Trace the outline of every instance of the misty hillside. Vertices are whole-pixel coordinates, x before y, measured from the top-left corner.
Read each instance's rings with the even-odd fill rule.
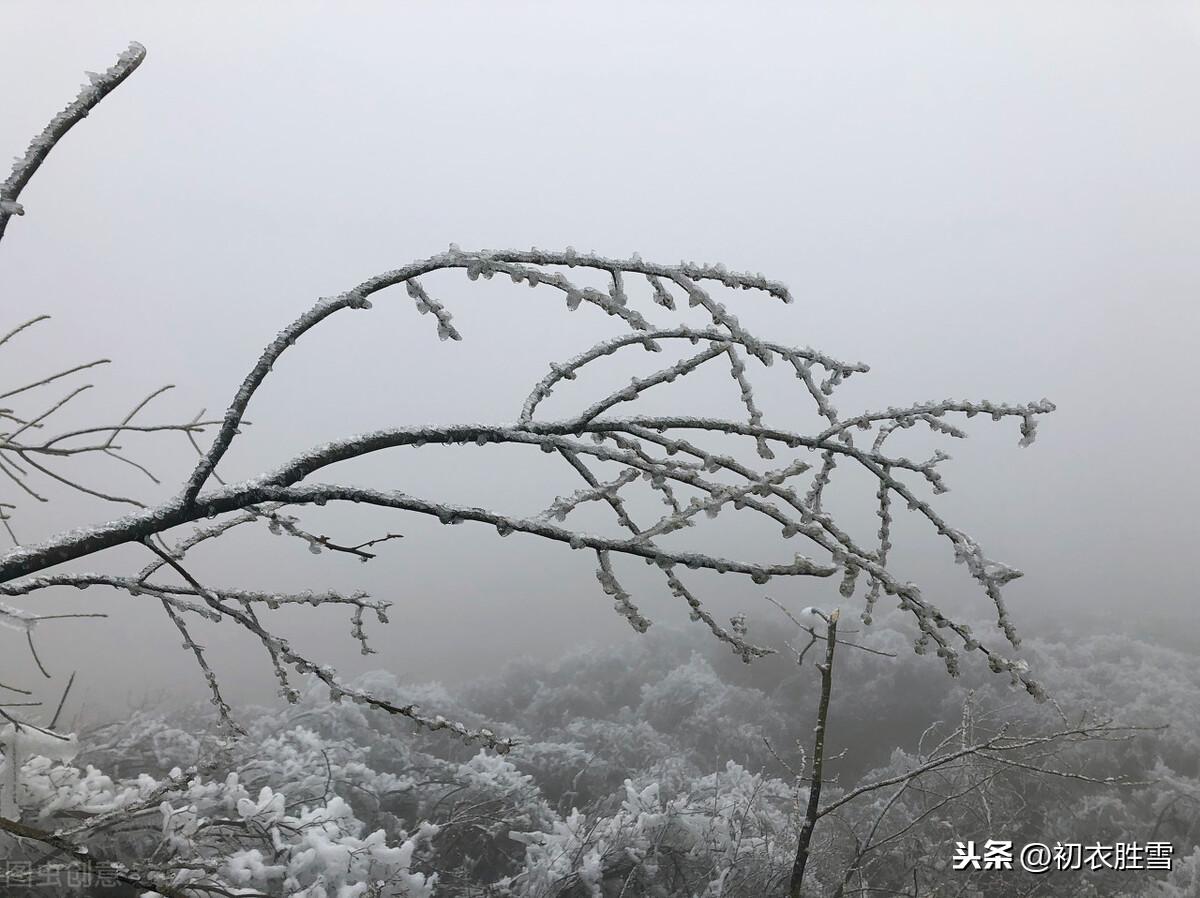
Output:
[[[799,786],[793,776],[813,721],[817,677],[782,656],[746,666],[696,632],[657,629],[621,649],[576,649],[551,662],[518,661],[461,688],[402,682],[383,671],[363,678],[376,695],[514,737],[518,744],[503,758],[343,700],[332,704],[324,687],[311,683],[295,708],[237,710],[249,736],[231,745],[221,739],[211,707],[141,709],[129,720],[85,728],[74,767],[47,769],[25,788],[44,793],[50,819],[69,821],[73,811],[131,802],[176,768],[198,767],[191,812],[168,816],[152,805],[104,839],[105,851],[147,852],[164,837],[190,840],[197,864],[223,840],[222,815],[256,827],[255,845],[224,865],[250,882],[303,874],[306,852],[327,851],[296,827],[316,810],[338,814],[338,831],[406,846],[406,877],[428,872],[440,895],[549,896],[767,895],[776,893],[790,868]],[[1195,657],[1124,636],[1091,636],[1067,643],[1035,639],[1028,655],[1057,685],[1053,706],[1035,704],[983,675],[951,681],[911,652],[907,639],[884,624],[863,637],[874,650],[897,649],[894,659],[843,648],[835,679],[836,703],[829,722],[834,757],[827,799],[916,766],[970,714],[975,740],[1004,719],[1021,735],[1062,730],[1086,714],[1148,729],[1115,733],[1098,743],[1064,738],[1006,760],[979,757],[947,765],[923,778],[885,810],[880,792],[844,806],[841,825],[819,835],[811,894],[859,894],[858,883],[905,894],[915,880],[922,894],[1019,895],[1036,883],[1042,895],[1193,897],[1200,874],[1200,778],[1200,674]],[[1175,847],[1173,872],[1057,871],[1044,875],[951,872],[943,835],[1049,842],[1066,834],[1079,843],[1166,841]],[[877,844],[851,882],[843,882],[856,843],[878,817]]]

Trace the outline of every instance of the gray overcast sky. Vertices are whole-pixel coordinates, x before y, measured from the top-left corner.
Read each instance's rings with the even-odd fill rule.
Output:
[[[84,69],[103,70],[131,38],[148,46],[148,61],[61,144],[21,197],[28,214],[11,222],[0,256],[0,328],[42,311],[56,318],[0,359],[2,376],[103,353],[117,363],[99,377],[92,413],[112,415],[163,381],[179,385],[160,407],[162,417],[222,407],[264,344],[311,301],[455,242],[466,248],[572,245],[613,255],[720,261],[788,282],[798,302],[778,309],[743,297],[736,314],[774,339],[872,363],[872,373],[843,387],[842,411],[948,396],[1057,402],[1034,447],[1019,451],[1015,424],[977,425],[947,470],[946,516],[1028,576],[1007,591],[1016,617],[1114,607],[1197,626],[1194,594],[1197,298],[1200,291],[1200,12],[1187,3],[720,4],[716,3],[65,4],[1,3],[0,144],[13,156],[77,90]],[[228,461],[228,476],[245,477],[314,442],[373,427],[427,421],[510,420],[545,367],[614,332],[610,322],[502,288],[454,279],[441,288],[466,341],[441,345],[402,291],[303,340],[251,408],[252,432]],[[554,650],[583,638],[634,638],[597,589],[586,554],[476,529],[331,511],[315,528],[349,538],[397,528],[407,536],[367,567],[259,541],[204,561],[212,578],[276,586],[362,586],[398,601],[375,663],[412,676],[477,674],[514,653]],[[359,469],[378,484],[531,514],[574,485],[529,457],[458,450],[430,458],[407,450]],[[138,663],[97,675],[95,689],[195,680],[168,624],[126,597],[87,593],[116,617],[95,627],[64,623],[84,664],[128,644]],[[961,591],[944,546],[914,539],[907,575],[944,588],[938,603],[967,615],[986,613],[983,597]],[[340,617],[318,615],[296,631],[348,671],[363,669]],[[113,513],[66,497],[49,508],[24,510],[28,538]],[[713,579],[717,610],[771,616],[758,588]],[[655,580],[632,572],[643,605],[662,621],[686,619]],[[181,476],[190,450],[174,439],[141,447],[164,476]],[[271,684],[262,660],[231,644],[220,662],[250,683]],[[752,555],[757,534],[733,529],[724,536]],[[869,504],[850,519],[872,527]]]

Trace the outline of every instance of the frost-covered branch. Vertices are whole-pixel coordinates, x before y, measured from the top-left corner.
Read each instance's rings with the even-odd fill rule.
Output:
[[[24,215],[24,209],[18,201],[21,192],[57,143],[71,128],[89,114],[96,105],[133,73],[145,58],[145,48],[137,42],[132,42],[113,65],[101,73],[86,72],[88,79],[74,100],[52,118],[45,128],[30,143],[23,155],[16,158],[9,176],[0,186],[0,238],[2,238],[9,219],[14,215]]]
[[[868,623],[880,594],[892,595],[918,626],[917,652],[932,643],[953,675],[961,650],[982,652],[990,667],[1041,696],[1026,667],[949,618],[894,569],[889,536],[897,507],[907,507],[949,543],[996,609],[998,626],[1013,648],[1019,643],[999,590],[1021,572],[989,558],[973,539],[938,515],[930,497],[946,490],[940,469],[949,456],[939,451],[923,461],[883,450],[886,439],[920,422],[937,435],[962,438],[964,430],[942,420],[948,413],[1020,419],[1021,445],[1032,442],[1037,417],[1054,409],[1047,400],[1023,405],[941,400],[842,417],[830,400],[839,384],[869,368],[755,335],[731,310],[739,295],[792,302],[786,287],[763,276],[689,261],[667,264],[567,250],[463,250],[453,244],[447,251],[371,277],[341,294],[322,298],[279,332],[245,374],[217,422],[196,418],[184,424],[143,424],[134,420],[166,387],[149,395],[118,422],[46,432],[55,415],[89,388],[84,383],[30,411],[0,408],[0,476],[27,498],[46,500],[44,482],[136,508],[129,515],[91,526],[73,528],[0,556],[0,595],[32,598],[44,588],[97,585],[154,597],[182,634],[221,709],[218,676],[187,629],[194,616],[229,622],[258,638],[287,697],[289,672],[314,675],[334,693],[502,749],[504,740],[351,690],[332,669],[300,655],[267,627],[264,612],[283,604],[344,604],[350,608],[352,636],[368,651],[363,614],[384,618],[385,603],[338,591],[304,597],[205,584],[189,570],[188,553],[202,543],[230,541],[255,524],[302,541],[316,554],[334,550],[369,561],[374,546],[399,537],[397,532],[360,542],[320,535],[290,510],[350,502],[435,517],[446,525],[470,522],[494,528],[499,536],[520,533],[596,554],[600,588],[636,630],[651,625],[619,580],[618,559],[640,559],[662,569],[669,590],[718,638],[747,661],[768,651],[748,641],[746,620],[725,628],[681,577],[682,567],[743,575],[760,584],[774,577],[841,575],[841,595],[850,600],[861,577],[868,582],[863,620]],[[629,333],[607,338],[557,364],[529,390],[515,422],[393,426],[309,448],[265,473],[231,477],[225,456],[246,427],[248,408],[281,357],[335,313],[367,310],[397,285],[445,341],[469,337],[437,294],[440,281],[463,273],[469,281],[504,277],[574,311],[599,313]],[[314,474],[375,452],[474,444],[484,465],[490,446],[533,447],[566,460],[584,484],[571,495],[546,498],[527,509],[490,509],[359,483],[313,481]],[[77,455],[102,454],[132,465],[158,484],[148,468],[119,451],[123,434],[179,430],[200,456],[184,483],[158,503],[116,494],[60,470]],[[725,557],[679,544],[684,535],[734,510],[778,525],[782,543],[799,536],[815,557],[764,544],[761,557]],[[725,363],[742,416],[640,414],[632,407],[652,392],[656,397],[715,362]],[[136,46],[100,77],[39,137],[4,186],[5,215],[13,214],[16,195],[61,135],[136,67],[144,52]],[[822,507],[823,496],[838,483],[839,465],[865,473],[877,484],[879,539],[855,535]],[[627,386],[598,397],[580,394],[563,415],[543,415],[546,399],[601,360],[618,357],[631,371]],[[142,544],[156,557],[134,576],[48,573],[49,568],[130,544]],[[786,403],[788,419],[774,422],[755,392],[761,369],[778,362],[794,371],[801,401]],[[33,376],[0,392],[21,402],[106,362],[100,359]],[[619,531],[592,533],[569,525],[576,507],[591,501],[608,505]],[[646,491],[665,507],[655,521],[635,522],[630,500]],[[638,351],[677,354],[644,371]],[[814,429],[797,411],[806,403],[821,424]],[[206,447],[198,439],[214,424],[217,431]],[[1,503],[0,517],[7,527],[12,503]],[[873,442],[855,445],[855,433],[873,434]],[[19,326],[3,343],[41,318]]]

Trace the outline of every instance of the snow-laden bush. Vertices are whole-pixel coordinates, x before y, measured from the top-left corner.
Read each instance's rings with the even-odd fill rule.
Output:
[[[691,792],[668,796],[657,782],[639,786],[626,779],[622,803],[616,813],[590,817],[576,809],[545,831],[511,833],[511,837],[525,845],[524,870],[502,883],[505,889],[522,898],[542,898],[583,892],[592,898],[604,898],[607,883],[630,894],[643,894],[647,887],[658,885],[680,895],[772,894],[790,871],[791,857],[787,849],[796,835],[786,808],[793,798],[783,782],[750,773],[732,761],[722,771],[695,780]]]
[[[264,741],[255,747],[275,775],[266,777],[285,786],[248,788],[246,779],[262,776],[262,765],[242,763],[242,770],[217,778],[175,768],[159,779],[146,773],[132,779],[115,779],[90,766],[72,766],[68,753],[23,755],[6,753],[3,774],[16,785],[5,817],[44,828],[49,825],[56,841],[77,846],[73,859],[111,876],[159,886],[169,894],[201,894],[205,888],[231,889],[233,894],[285,894],[294,898],[430,898],[437,878],[414,869],[416,860],[438,831],[436,826],[420,823],[413,832],[368,830],[345,799],[332,793],[332,780],[317,788],[322,775],[313,763],[341,746],[324,744],[313,732],[300,729]],[[357,762],[337,762],[337,785],[342,788],[358,785],[378,789],[399,785],[391,774],[377,775]],[[50,749],[54,746],[35,742],[30,750]]]

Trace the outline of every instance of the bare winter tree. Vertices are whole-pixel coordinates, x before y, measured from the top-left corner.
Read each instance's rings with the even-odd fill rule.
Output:
[[[747,662],[770,651],[751,642],[741,617],[722,625],[687,581],[689,569],[745,575],[760,585],[775,577],[839,577],[846,599],[864,582],[864,623],[883,594],[893,597],[918,627],[917,652],[932,644],[951,675],[957,674],[961,652],[981,652],[990,667],[1039,697],[1042,691],[1025,666],[997,643],[1020,644],[1000,589],[1021,572],[989,558],[969,536],[943,519],[923,492],[946,490],[938,469],[946,454],[918,461],[887,452],[889,436],[917,425],[953,439],[967,436],[950,417],[1016,418],[1023,446],[1033,442],[1037,418],[1055,408],[1048,400],[1019,405],[949,399],[844,416],[830,401],[840,382],[868,367],[759,338],[746,330],[720,297],[727,291],[791,303],[786,287],[763,276],[687,262],[669,265],[566,251],[471,251],[452,246],[443,253],[376,275],[338,295],[323,298],[280,331],[245,375],[220,419],[140,424],[154,392],[120,420],[55,432],[54,415],[88,386],[76,386],[60,398],[37,399],[102,362],[86,362],[0,391],[0,424],[0,473],[13,501],[0,504],[0,516],[16,546],[0,557],[0,619],[28,643],[31,676],[40,675],[33,633],[42,619],[30,608],[38,593],[57,587],[107,587],[152,599],[180,631],[228,728],[238,728],[218,678],[188,627],[197,618],[225,622],[256,637],[287,698],[294,698],[293,676],[314,675],[330,693],[505,752],[511,743],[501,736],[399,705],[348,684],[331,668],[301,654],[271,628],[270,611],[289,604],[344,604],[351,616],[351,632],[367,653],[366,616],[385,621],[387,604],[357,592],[273,593],[202,581],[189,570],[188,552],[201,543],[236,538],[238,531],[261,525],[304,542],[315,552],[334,551],[368,559],[391,534],[354,546],[305,530],[291,508],[357,502],[436,518],[446,525],[473,522],[494,528],[501,537],[518,531],[595,555],[599,585],[636,631],[650,625],[618,578],[613,560],[623,554],[659,567],[667,587],[711,633]],[[218,472],[260,387],[293,344],[335,314],[367,310],[398,285],[443,341],[463,339],[446,307],[427,291],[422,279],[439,272],[462,272],[470,280],[506,277],[574,310],[587,308],[613,317],[629,330],[565,361],[551,362],[547,374],[531,388],[512,421],[435,426],[383,420],[379,429],[311,448],[248,480],[222,480]],[[333,473],[337,463],[403,446],[520,445],[549,455],[577,472],[579,491],[549,500],[543,513],[529,517],[339,480]],[[915,584],[899,579],[889,565],[890,536],[896,502],[926,521],[965,565],[995,610],[1000,639],[983,638],[941,612]],[[83,455],[105,457],[151,471],[121,450],[121,436],[134,431],[184,432],[196,447],[199,459],[187,480],[165,498],[143,504],[63,473],[60,468]],[[774,522],[784,540],[800,538],[809,552],[772,561],[669,548],[665,538],[733,506]],[[134,43],[38,134],[0,189],[0,237],[12,216],[23,214],[19,194],[59,140],[140,65],[146,51]],[[42,482],[53,482],[133,509],[105,523],[71,527],[43,542],[19,544],[15,500],[44,501]],[[727,369],[746,412],[741,418],[647,415],[625,410],[639,398],[711,365]],[[691,354],[633,377],[628,385],[563,417],[547,418],[540,411],[549,394],[605,356],[651,354],[678,347]],[[840,464],[865,472],[877,486],[878,539],[860,541],[824,510],[822,500]],[[753,390],[756,371],[777,364],[789,367],[824,424],[813,433],[792,422],[768,423]],[[15,701],[0,709],[7,723],[5,753],[17,757],[22,738],[58,736],[51,708],[21,707],[31,684],[19,681],[0,684]],[[146,566],[123,575],[93,573],[77,566],[106,550],[135,543],[145,549]],[[589,502],[607,506],[621,531],[606,536],[571,527],[570,515]],[[631,499],[640,488],[662,502],[657,518],[635,519]],[[700,309],[712,324],[692,328],[672,315],[680,304]],[[0,339],[0,346],[43,318],[38,315]]]
[[[838,857],[837,842],[848,834],[852,848],[833,893],[835,898],[854,892],[889,891],[868,884],[878,869],[891,887],[897,885],[895,847],[924,837],[934,824],[945,825],[946,810],[977,805],[988,825],[1014,825],[1026,807],[1010,798],[1015,784],[1006,783],[1000,799],[987,796],[999,778],[1015,772],[1027,788],[1043,788],[1058,780],[1096,783],[1107,788],[1146,785],[1126,777],[1097,778],[1072,767],[1071,750],[1083,745],[1094,747],[1106,742],[1130,741],[1138,734],[1160,728],[1118,725],[1086,713],[1072,721],[1063,712],[1060,726],[1031,733],[980,714],[973,692],[968,694],[959,723],[934,739],[935,730],[948,729],[939,721],[930,726],[919,741],[916,752],[902,759],[890,776],[864,782],[823,802],[822,791],[829,779],[826,772],[829,718],[834,682],[834,661],[837,645],[874,654],[890,655],[839,635],[840,608],[827,613],[811,606],[800,614],[819,620],[812,626],[770,598],[808,638],[801,648],[788,644],[799,667],[818,645],[821,657],[813,663],[819,678],[819,694],[810,749],[797,742],[801,763],[796,768],[770,750],[796,782],[796,847],[787,884],[788,898],[804,898],[806,870],[813,855],[813,836],[818,824],[825,819],[840,821],[842,833],[830,839],[822,852],[831,858]],[[921,852],[914,852],[919,860],[904,872],[913,876],[913,894],[922,894],[918,880],[945,879],[946,873]],[[863,820],[848,820],[844,814],[851,806],[876,801]],[[965,874],[944,885],[961,892],[968,884]],[[857,879],[859,888],[851,890],[851,882]]]

